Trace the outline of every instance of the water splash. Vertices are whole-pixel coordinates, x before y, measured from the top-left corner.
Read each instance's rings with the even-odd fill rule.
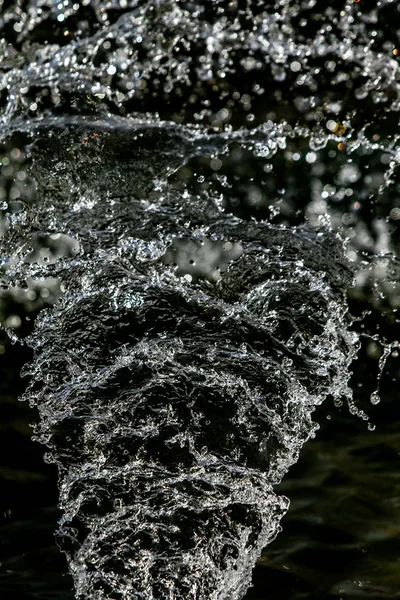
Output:
[[[352,412],[362,414],[352,401],[349,367],[357,352],[360,331],[351,331],[345,296],[357,271],[351,299],[370,289],[376,311],[397,307],[397,203],[399,79],[398,46],[388,27],[398,14],[396,3],[386,1],[370,9],[368,3],[344,2],[331,9],[317,2],[277,2],[269,7],[241,2],[121,2],[48,3],[3,7],[0,20],[2,165],[0,178],[3,322],[15,341],[22,332],[25,312],[37,317],[34,332],[26,340],[36,351],[26,398],[40,409],[36,437],[49,448],[48,459],[59,466],[61,519],[58,541],[67,555],[78,598],[241,598],[250,583],[251,569],[263,546],[275,537],[288,502],[273,491],[317,426],[310,421],[314,407],[330,396],[337,405],[347,400]]]
[[[91,144],[98,144],[98,136],[81,143],[82,129],[63,123],[63,137],[47,126],[32,144],[30,174],[38,184],[32,216],[46,246],[57,239],[65,248],[48,261],[21,242],[27,226],[10,228],[3,237],[5,245],[16,244],[6,270],[15,276],[57,277],[64,293],[51,311],[41,311],[28,343],[35,348],[35,360],[28,370],[32,379],[25,397],[39,408],[40,420],[34,435],[49,448],[48,459],[59,465],[61,518],[58,542],[67,554],[78,597],[129,597],[134,593],[156,598],[241,597],[249,584],[252,567],[263,546],[275,536],[288,501],[275,495],[273,489],[297,457],[302,444],[313,434],[312,411],[327,396],[348,396],[348,366],[355,342],[347,331],[344,293],[353,276],[337,238],[331,233],[248,222],[227,214],[210,198],[177,193],[164,184],[165,176],[178,169],[187,156],[207,152],[213,140],[185,137],[181,126],[133,126],[114,130],[102,158],[102,177],[91,176]],[[184,276],[193,268],[180,258],[176,248],[208,240],[215,247],[216,259],[204,256],[195,279]],[[154,175],[164,183],[150,189],[144,167]],[[207,276],[217,262],[223,267],[216,281]],[[121,154],[133,148],[136,156],[121,166]],[[177,157],[174,147],[186,145],[186,156]],[[118,171],[118,197],[110,184]]]

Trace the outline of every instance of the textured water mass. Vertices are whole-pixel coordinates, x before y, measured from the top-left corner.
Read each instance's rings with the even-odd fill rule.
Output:
[[[29,226],[48,233],[39,250],[25,240],[27,224],[8,228],[3,244],[18,247],[7,273],[27,270],[34,281],[44,277],[60,283],[60,297],[52,309],[40,313],[29,341],[36,351],[26,398],[39,408],[40,419],[35,436],[49,448],[48,458],[59,466],[60,505],[64,512],[58,533],[60,545],[67,554],[79,598],[240,598],[250,583],[252,568],[263,547],[275,537],[288,503],[272,491],[314,430],[311,412],[329,393],[339,399],[349,394],[347,381],[354,340],[348,332],[344,291],[353,277],[340,242],[333,233],[250,222],[224,214],[215,201],[159,186],[150,190],[148,171],[159,177],[178,168],[183,159],[219,141],[192,137],[180,126],[114,124],[112,131],[97,129],[97,136],[82,149],[81,135],[90,136],[90,129],[64,123],[62,137],[58,128],[48,127],[32,144],[30,173],[37,185],[37,196],[30,208]],[[106,148],[101,154],[101,177],[94,173],[97,165],[88,149],[100,139]],[[79,147],[79,161],[70,149]],[[178,278],[177,268],[188,273]],[[111,185],[118,175],[118,188]]]
[[[25,333],[18,306],[36,318],[34,329],[24,340],[35,349],[25,398],[40,411],[34,437],[48,447],[47,459],[58,466],[62,516],[56,536],[67,557],[78,599],[217,600],[242,598],[251,582],[251,570],[263,547],[276,536],[289,502],[273,491],[318,426],[311,421],[314,408],[329,397],[338,404],[351,398],[349,366],[358,349],[358,337],[350,328],[346,297],[357,267],[359,286],[367,285],[366,258],[379,250],[383,258],[373,286],[375,304],[381,303],[386,274],[397,241],[393,223],[399,219],[391,187],[397,187],[398,133],[384,135],[398,109],[398,48],[374,27],[379,10],[384,24],[399,13],[393,3],[383,2],[372,10],[345,1],[336,9],[318,9],[318,2],[280,3],[265,9],[264,3],[184,2],[120,2],[10,4],[1,11],[1,189],[2,321],[14,340]],[[373,195],[379,196],[385,220],[362,218]],[[376,106],[374,129],[363,111],[369,102]],[[392,276],[389,292],[396,298],[396,276]],[[298,191],[307,179],[306,196]],[[360,177],[367,162],[369,177]]]

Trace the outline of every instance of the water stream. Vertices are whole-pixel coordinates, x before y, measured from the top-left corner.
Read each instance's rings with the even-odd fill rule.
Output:
[[[72,575],[77,599],[241,600],[247,592],[256,560],[277,535],[290,501],[276,488],[319,427],[313,414],[327,403],[350,411],[373,436],[376,423],[371,415],[380,401],[388,367],[396,383],[398,342],[400,189],[397,178],[400,155],[398,126],[400,41],[393,23],[400,23],[397,2],[298,2],[151,2],[122,0],[106,2],[4,2],[0,9],[0,147],[1,317],[8,342],[34,353],[23,370],[27,384],[22,396],[39,413],[33,437],[47,448],[46,460],[58,467],[60,519],[56,536]]]

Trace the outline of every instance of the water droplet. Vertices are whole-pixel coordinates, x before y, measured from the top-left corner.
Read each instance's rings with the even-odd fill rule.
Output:
[[[371,404],[376,405],[380,403],[380,397],[378,392],[376,391],[374,391],[370,396],[370,400]]]

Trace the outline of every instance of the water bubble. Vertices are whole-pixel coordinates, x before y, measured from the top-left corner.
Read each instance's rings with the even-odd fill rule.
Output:
[[[21,317],[15,314],[11,314],[13,315],[8,316],[4,324],[6,328],[7,327],[8,327],[12,329],[17,329],[21,326],[22,322]]]
[[[221,169],[222,165],[222,161],[218,158],[213,158],[210,163],[210,166],[212,170],[217,171]]]
[[[306,160],[309,164],[313,164],[317,159],[317,155],[314,152],[310,152],[306,154]]]

